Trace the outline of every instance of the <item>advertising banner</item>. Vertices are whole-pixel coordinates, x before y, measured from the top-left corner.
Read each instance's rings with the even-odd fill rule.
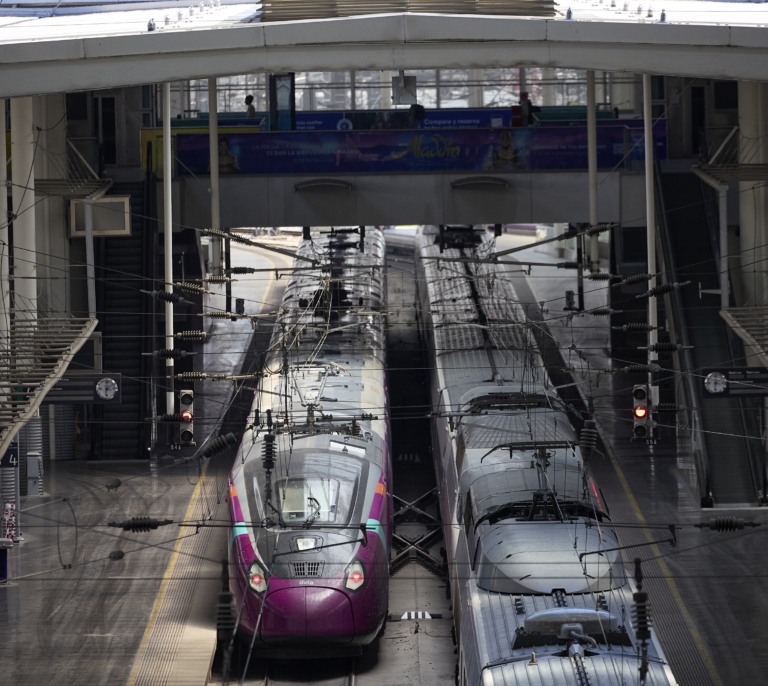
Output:
[[[219,174],[281,174],[455,172],[467,171],[494,172],[522,170],[585,169],[587,165],[586,129],[569,127],[561,128],[353,131],[247,133],[239,130],[223,133],[219,136]],[[209,166],[208,136],[204,134],[177,134],[176,139],[177,171],[179,175],[207,175]],[[604,170],[625,164],[630,148],[629,130],[622,126],[603,127],[598,130],[598,166]]]

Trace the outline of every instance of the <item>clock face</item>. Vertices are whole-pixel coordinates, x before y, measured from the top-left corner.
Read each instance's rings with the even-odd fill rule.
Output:
[[[705,378],[704,384],[707,391],[710,393],[716,394],[724,392],[727,388],[728,382],[725,376],[718,372],[710,372]]]
[[[96,385],[96,392],[99,397],[104,400],[110,400],[114,399],[118,391],[118,384],[111,378],[105,377],[98,381]]]

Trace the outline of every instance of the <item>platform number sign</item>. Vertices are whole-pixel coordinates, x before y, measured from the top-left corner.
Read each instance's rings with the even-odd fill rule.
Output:
[[[18,448],[18,444],[14,442],[8,448],[0,460],[0,468],[17,468],[18,466],[19,453]]]

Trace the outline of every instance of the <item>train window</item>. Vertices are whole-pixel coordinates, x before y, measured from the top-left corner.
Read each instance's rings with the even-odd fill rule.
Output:
[[[472,529],[473,520],[472,515],[472,503],[471,494],[468,494],[464,513],[464,519],[465,533],[468,540],[470,540]]]
[[[461,470],[465,453],[465,441],[463,431],[460,430],[457,437],[456,457],[456,461],[457,473],[461,475]]]
[[[327,451],[320,453],[306,452],[297,445],[292,456],[284,461],[279,455],[281,475],[273,474],[271,480],[270,507],[266,503],[267,477],[260,460],[246,461],[245,470],[248,477],[248,498],[252,513],[270,522],[268,526],[277,526],[281,520],[290,527],[328,524],[347,525],[362,516],[355,508],[361,483],[366,483],[368,468],[368,463],[353,455],[345,455],[342,460],[340,454]],[[318,440],[316,435],[310,440]]]

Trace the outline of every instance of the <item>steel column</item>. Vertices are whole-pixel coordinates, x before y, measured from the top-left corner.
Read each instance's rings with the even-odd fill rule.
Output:
[[[648,273],[652,275],[649,284],[650,290],[657,286],[656,270],[656,227],[654,185],[654,151],[652,107],[651,74],[643,74],[644,147],[647,237],[647,265]],[[648,323],[651,328],[648,337],[649,348],[658,342],[658,322],[657,299],[654,295],[648,298]],[[659,401],[658,394],[658,387],[649,376],[652,394],[651,400],[653,405],[657,405]],[[649,349],[648,358],[649,365],[658,361],[658,353]]]
[[[89,317],[96,318],[96,299],[94,245],[93,234],[93,202],[89,197],[83,200],[86,240],[86,265],[87,287],[87,294]]]
[[[172,203],[172,170],[171,99],[171,83],[166,81],[163,85],[163,179],[164,201],[164,269],[165,289],[166,293],[173,293],[173,278]],[[167,384],[166,397],[166,412],[172,414],[175,410],[175,403],[173,386],[174,368],[174,359],[166,359]],[[165,302],[165,348],[174,349],[174,327],[173,318],[174,312],[173,303]]]
[[[597,153],[595,73],[593,70],[588,70],[587,75],[587,116],[588,150],[588,175],[589,197],[589,216],[590,226],[594,227],[598,222],[597,197]],[[598,235],[594,234],[589,241],[589,269],[593,272],[599,272],[599,256]]]
[[[729,262],[727,204],[728,185],[721,185],[717,187],[718,195],[719,225],[719,237],[720,251],[719,260],[721,303],[721,309],[727,309],[729,306]]]
[[[37,319],[37,269],[35,207],[35,186],[34,163],[37,137],[33,124],[33,97],[11,99],[11,151],[13,175],[12,200],[13,208],[14,275],[14,291],[15,297],[14,308],[17,312],[21,310],[25,311],[25,316],[31,319]]]
[[[209,152],[211,207],[211,228],[218,231],[221,227],[220,220],[220,195],[219,170],[218,125],[217,90],[217,83],[216,78],[208,78],[209,120]],[[211,256],[212,270],[215,275],[222,275],[222,239],[214,237],[211,240]]]

